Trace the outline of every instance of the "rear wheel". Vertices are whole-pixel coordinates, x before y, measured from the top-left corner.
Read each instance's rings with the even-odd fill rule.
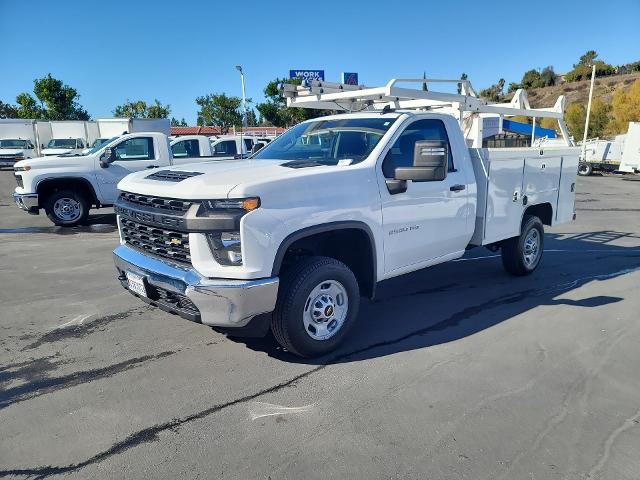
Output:
[[[68,190],[60,190],[52,193],[47,197],[44,203],[44,208],[48,217],[55,225],[65,227],[72,227],[85,222],[88,216],[90,206],[88,201],[82,193]]]
[[[583,176],[588,176],[592,174],[593,170],[592,165],[588,163],[584,162],[580,162],[578,166],[578,175]]]
[[[525,216],[524,218],[520,236],[509,239],[503,242],[501,252],[503,265],[506,271],[511,274],[517,276],[522,276],[530,274],[536,269],[542,257],[544,245],[544,230],[543,225],[539,218],[534,216]]]
[[[272,319],[271,329],[278,343],[292,353],[305,357],[313,357],[325,354],[335,349],[345,337],[352,326],[358,313],[360,298],[358,283],[354,275],[347,266],[335,259],[326,257],[311,257],[296,264],[282,276],[276,307]]]

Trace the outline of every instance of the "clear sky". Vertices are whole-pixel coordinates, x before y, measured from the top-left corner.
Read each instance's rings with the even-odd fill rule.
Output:
[[[18,92],[32,91],[34,79],[50,73],[78,90],[82,104],[94,118],[111,117],[114,106],[128,99],[152,101],[156,98],[171,105],[172,115],[194,125],[197,108],[194,98],[209,93],[241,94],[240,77],[233,65],[242,64],[246,73],[247,95],[260,102],[264,86],[271,79],[288,75],[289,69],[325,69],[326,81],[339,81],[341,71],[358,71],[361,84],[379,85],[394,77],[421,77],[424,70],[432,78],[457,78],[465,71],[477,90],[505,77],[507,83],[520,80],[524,70],[552,65],[558,73],[568,71],[583,52],[594,48],[602,59],[615,65],[640,60],[640,0],[472,1],[461,0],[425,1],[330,0],[266,1],[218,1],[110,0],[105,2],[65,0],[0,0],[0,100],[13,103]]]

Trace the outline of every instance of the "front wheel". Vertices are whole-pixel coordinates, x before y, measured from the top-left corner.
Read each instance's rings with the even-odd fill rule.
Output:
[[[79,192],[67,190],[61,190],[51,193],[44,203],[44,208],[48,217],[55,225],[65,227],[72,227],[85,222],[88,216],[90,207],[89,203],[83,194]]]
[[[591,164],[585,162],[581,162],[578,166],[578,175],[583,176],[589,176],[593,173],[593,168]]]
[[[360,299],[358,283],[352,271],[340,261],[326,257],[310,257],[299,262],[283,275],[275,308],[272,319],[271,328],[277,342],[291,353],[304,357],[313,357],[322,355],[334,350],[345,337],[355,321],[358,312]]]
[[[520,236],[509,239],[503,242],[501,252],[503,265],[506,271],[512,275],[517,276],[523,276],[531,274],[537,267],[542,257],[544,246],[544,228],[542,223],[538,217],[534,216],[525,216],[524,218]]]

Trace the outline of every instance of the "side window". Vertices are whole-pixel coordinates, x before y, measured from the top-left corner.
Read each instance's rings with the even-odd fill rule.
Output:
[[[448,147],[448,172],[455,171],[451,149],[447,133],[444,124],[441,120],[431,119],[425,119],[416,121],[409,125],[400,136],[389,151],[383,162],[382,167],[383,173],[386,178],[394,178],[396,167],[409,167],[413,165],[413,158],[415,143],[421,140],[441,140],[447,143]]]
[[[147,160],[154,159],[153,139],[150,137],[139,137],[137,138],[130,138],[118,144],[115,148],[118,160],[126,161],[127,160]]]
[[[176,158],[185,157],[200,157],[199,143],[197,139],[192,139],[178,142],[171,146],[173,156]]]
[[[250,139],[246,139],[246,138],[242,140],[244,141],[246,150],[250,152],[253,146],[253,141]]]
[[[226,140],[228,141],[223,141],[215,145],[214,150],[214,156],[231,156],[236,155],[237,152],[235,140]]]

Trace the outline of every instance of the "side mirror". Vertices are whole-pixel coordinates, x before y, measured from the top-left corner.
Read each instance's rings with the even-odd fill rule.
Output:
[[[395,180],[410,180],[416,182],[437,181],[441,181],[446,178],[448,169],[448,146],[446,142],[437,140],[424,140],[415,142],[413,165],[412,167],[399,167],[395,169]]]
[[[109,164],[114,162],[116,160],[116,156],[115,149],[111,148],[106,148],[100,158],[100,166],[103,168],[108,168]]]

